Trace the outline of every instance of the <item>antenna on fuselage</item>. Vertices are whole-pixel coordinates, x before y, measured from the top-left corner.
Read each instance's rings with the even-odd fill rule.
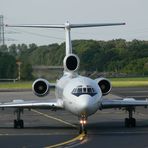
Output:
[[[55,24],[51,25],[53,24],[39,25],[6,25],[6,27],[25,27],[40,28],[60,28],[65,29],[66,43],[66,56],[70,54],[72,54],[72,49],[71,36],[70,34],[71,28],[80,28],[91,27],[95,27],[110,26],[125,25],[125,23],[102,23],[86,24],[71,24],[67,21],[66,23],[62,25],[61,23],[61,25],[59,24],[53,25]]]

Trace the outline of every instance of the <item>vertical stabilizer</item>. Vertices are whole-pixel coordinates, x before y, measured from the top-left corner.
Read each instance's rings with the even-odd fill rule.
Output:
[[[71,23],[67,22],[65,24],[65,28],[66,42],[66,56],[69,56],[67,55],[72,54],[72,48],[71,35],[70,33],[71,29],[70,24]]]

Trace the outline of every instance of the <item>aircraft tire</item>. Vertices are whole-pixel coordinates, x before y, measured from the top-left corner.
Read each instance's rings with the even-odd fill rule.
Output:
[[[129,118],[125,118],[125,127],[130,127],[130,123]]]
[[[24,124],[23,120],[14,120],[14,128],[24,128]]]
[[[14,120],[14,128],[17,128],[18,125],[17,120]]]
[[[23,120],[19,120],[19,122],[18,120],[20,128],[24,128],[24,124]]]
[[[135,118],[131,118],[131,127],[136,127],[136,119]]]

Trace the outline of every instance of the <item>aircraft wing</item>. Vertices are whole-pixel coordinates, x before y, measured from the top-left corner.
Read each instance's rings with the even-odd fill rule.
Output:
[[[122,98],[118,99],[103,99],[102,102],[101,106],[103,107],[101,107],[102,109],[109,108],[120,108],[131,107],[142,106],[147,107],[148,105],[148,101],[147,99],[143,100],[137,100],[133,98],[125,98],[121,99]]]
[[[0,103],[0,108],[4,109],[5,108],[19,108],[26,109],[24,108],[29,109],[49,109],[54,110],[61,109],[63,108],[62,103],[61,103],[55,99],[53,100],[49,99],[51,100],[36,100],[32,101],[18,100],[14,100],[10,102],[4,103]]]

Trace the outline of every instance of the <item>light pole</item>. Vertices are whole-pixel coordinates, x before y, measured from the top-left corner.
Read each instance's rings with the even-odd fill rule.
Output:
[[[21,74],[20,69],[22,62],[18,60],[17,59],[16,63],[18,66],[18,80],[22,79],[21,78]]]

